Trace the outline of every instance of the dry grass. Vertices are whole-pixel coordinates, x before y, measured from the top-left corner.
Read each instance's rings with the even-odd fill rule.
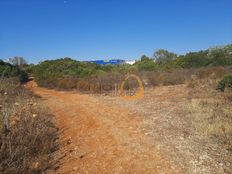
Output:
[[[0,140],[0,173],[6,174],[19,173],[41,173],[53,165],[50,163],[51,159],[51,154],[57,149],[57,145],[55,142],[57,130],[53,124],[52,116],[46,108],[39,103],[39,99],[35,98],[30,92],[11,81],[5,80],[1,80],[0,85],[0,105],[2,106],[0,110],[1,125]]]
[[[223,93],[216,90],[217,83],[220,79],[213,79],[208,78],[203,80],[195,80],[195,84],[198,84],[193,86],[190,85],[188,86],[193,88],[190,91],[191,101],[188,107],[189,111],[193,114],[195,119],[194,124],[198,131],[200,131],[226,146],[228,150],[232,150],[232,101],[231,103],[232,96],[232,92],[228,91]]]
[[[221,78],[215,77],[212,72],[211,75],[203,78],[193,73],[190,81],[186,81],[184,85],[167,86],[147,87],[145,90],[145,96],[143,99],[131,102],[125,101],[118,97],[102,96],[98,98],[100,102],[105,102],[111,106],[118,105],[129,110],[133,117],[135,115],[139,115],[144,119],[142,130],[147,137],[151,138],[151,140],[159,150],[163,150],[168,152],[170,158],[178,164],[178,167],[182,166],[184,173],[212,173],[216,174],[231,173],[232,133],[232,94],[228,91],[223,93],[216,90],[218,82]]]

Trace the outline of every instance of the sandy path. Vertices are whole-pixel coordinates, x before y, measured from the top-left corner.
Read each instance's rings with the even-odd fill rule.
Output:
[[[152,145],[146,137],[141,132],[142,118],[131,113],[123,107],[106,105],[94,98],[87,95],[83,95],[72,92],[63,92],[37,87],[32,81],[28,85],[35,93],[41,96],[44,101],[55,115],[58,127],[64,130],[60,136],[61,148],[57,155],[57,157],[64,154],[66,155],[60,162],[59,166],[53,173],[57,173],[61,174],[66,173],[131,173],[180,173],[177,167],[174,169],[169,160],[167,155],[157,150],[154,144]]]

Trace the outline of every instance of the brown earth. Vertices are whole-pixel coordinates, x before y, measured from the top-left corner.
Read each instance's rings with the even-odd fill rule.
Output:
[[[45,103],[56,116],[57,125],[62,131],[60,135],[60,149],[55,155],[56,160],[62,157],[55,169],[48,173],[64,174],[85,173],[139,173],[143,174],[168,173],[226,173],[232,168],[230,162],[227,167],[219,160],[222,158],[212,155],[224,155],[224,151],[217,152],[217,146],[214,144],[208,144],[203,137],[196,134],[191,125],[191,118],[182,116],[184,111],[188,114],[184,108],[187,101],[187,93],[184,85],[169,87],[161,87],[146,91],[144,99],[137,101],[125,101],[118,97],[112,97],[92,96],[81,94],[74,92],[66,92],[58,91],[37,87],[33,81],[26,85],[37,94],[41,96]],[[211,151],[206,148],[213,148],[216,152],[211,155]]]

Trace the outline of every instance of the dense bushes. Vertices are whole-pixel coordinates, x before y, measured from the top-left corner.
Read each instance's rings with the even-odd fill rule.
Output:
[[[225,69],[221,66],[232,65],[232,44],[224,47],[211,49],[203,51],[187,53],[186,55],[178,56],[174,53],[169,52],[165,50],[158,50],[152,59],[144,55],[142,58],[133,65],[105,65],[103,66],[92,63],[81,62],[68,58],[46,61],[42,62],[35,66],[30,66],[29,69],[33,74],[37,83],[41,86],[52,88],[67,89],[78,89],[82,91],[97,92],[103,92],[112,90],[119,86],[125,76],[125,75],[133,73],[142,77],[145,85],[170,85],[181,84],[191,80],[191,76],[194,75],[200,79],[206,78],[209,76],[213,76],[216,78],[221,78],[225,73]]]
[[[159,50],[155,53],[153,58],[150,58],[146,56],[142,56],[141,60],[136,63],[136,67],[137,66],[139,71],[142,71],[147,70],[145,71],[154,70],[163,70],[175,68],[196,68],[208,66],[221,66],[232,65],[232,45],[228,45],[223,47],[218,47],[202,51],[196,52],[191,52],[184,55],[177,56],[176,54],[169,52],[165,50]]]
[[[227,46],[219,48],[215,48],[206,50],[204,51],[194,52],[188,53],[185,55],[180,56],[175,60],[173,62],[174,67],[188,68],[193,67],[215,66],[221,66],[232,65],[232,45],[227,45]]]
[[[61,71],[62,67],[60,64],[59,68],[59,72],[53,71],[58,73],[47,73],[47,69],[51,70],[50,66],[44,69],[44,71],[35,72],[35,78],[39,85],[51,88],[66,89],[75,89],[79,90],[83,92],[98,93],[106,93],[112,91],[119,90],[121,84],[125,77],[130,71],[122,70],[121,71],[122,67],[112,67],[111,71],[107,70],[107,72],[100,68],[93,69],[92,72],[84,76],[77,73],[74,75],[68,75],[68,73]],[[232,71],[230,67],[205,67],[203,68],[195,68],[175,69],[157,70],[143,71],[135,70],[131,71],[134,74],[136,74],[141,77],[145,86],[170,85],[174,85],[181,84],[191,81],[192,77],[194,76],[199,79],[212,78],[221,78],[225,74]],[[57,67],[52,65],[54,63],[50,62],[52,67]],[[61,60],[65,63],[66,60]],[[107,66],[103,68],[108,68]],[[68,71],[72,71],[71,69]]]
[[[41,63],[34,67],[33,67],[32,71],[35,78],[35,79],[39,85],[49,87],[58,87],[63,88],[67,87],[70,88],[75,87],[76,83],[74,86],[70,84],[71,80],[74,84],[74,80],[76,82],[76,79],[85,77],[91,75],[97,69],[98,65],[89,63],[81,62],[76,61],[69,58],[65,58],[63,59],[59,59],[55,60],[45,61]],[[67,82],[69,85],[65,86]]]
[[[135,65],[139,72],[140,71],[151,71],[155,69],[156,64],[153,59],[148,58],[150,57],[142,56],[141,59],[141,61],[136,62]]]
[[[15,77],[19,78],[20,82],[24,82],[27,81],[28,77],[28,74],[23,70],[22,70],[17,66],[12,65],[8,63],[6,63],[1,60],[0,61],[0,78],[2,78],[7,77],[7,78],[11,77]]]
[[[40,105],[38,99],[34,98],[30,92],[20,86],[18,86],[12,81],[4,79],[0,81],[0,173],[5,174],[21,174],[36,173],[34,174],[42,173],[48,168],[52,166],[51,159],[51,153],[55,151],[57,147],[55,142],[56,134],[56,129],[53,124],[52,117],[46,109]]]
[[[128,65],[115,66],[109,65],[105,66],[101,66],[96,64],[76,61],[69,58],[63,58],[65,59],[60,59],[48,61],[45,61],[33,67],[32,70],[34,76],[37,83],[41,86],[52,88],[65,89],[78,89],[82,91],[89,91],[100,92],[106,90],[106,91],[112,88],[116,84],[114,83],[119,83],[122,75],[129,71]]]
[[[188,53],[184,56],[180,56],[176,59],[174,63],[176,67],[187,68],[196,67],[200,67],[209,65],[210,61],[207,55],[208,54],[207,51],[199,51],[201,52],[189,53]]]

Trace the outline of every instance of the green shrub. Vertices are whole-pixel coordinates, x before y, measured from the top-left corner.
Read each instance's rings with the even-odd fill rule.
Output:
[[[154,70],[156,65],[154,61],[154,60],[147,58],[146,59],[144,58],[142,59],[140,59],[142,60],[135,63],[137,64],[135,64],[137,67],[139,71],[150,71]]]
[[[217,89],[223,91],[227,88],[232,89],[232,75],[225,75],[223,79],[221,81],[220,80],[218,84]]]
[[[32,67],[32,71],[36,81],[40,86],[55,88],[69,89],[76,88],[77,86],[77,80],[75,79],[80,79],[91,76],[92,75],[101,72],[109,71],[112,68],[109,66],[105,67],[97,65],[93,63],[89,63],[81,62],[67,58],[61,58],[63,59],[51,60],[42,62],[37,65]]]
[[[26,82],[28,79],[28,75],[25,71],[21,71],[19,75],[19,78],[20,82]]]
[[[0,61],[0,78],[7,78],[16,77],[18,78],[20,82],[26,82],[28,79],[28,74],[23,70],[18,67],[19,66],[12,65],[8,63],[4,62],[1,59]]]

